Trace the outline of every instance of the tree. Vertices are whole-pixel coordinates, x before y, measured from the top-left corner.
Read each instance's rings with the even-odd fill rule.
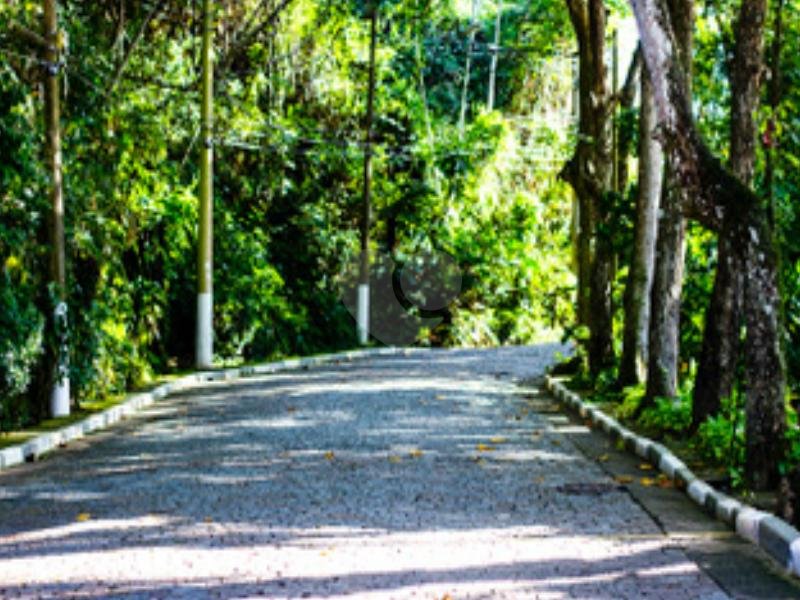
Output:
[[[620,364],[619,383],[623,386],[646,382],[649,353],[650,311],[655,263],[655,253],[658,228],[658,215],[663,182],[664,158],[660,142],[656,139],[657,126],[651,86],[647,73],[642,74],[640,88],[641,102],[639,116],[639,158],[636,221],[634,227],[634,245],[632,250],[630,270],[625,293],[625,318],[623,336],[623,352]]]
[[[608,205],[612,190],[613,164],[611,119],[613,100],[609,94],[605,62],[606,8],[601,0],[567,0],[567,5],[578,42],[580,108],[579,113],[578,142],[573,156],[564,167],[562,175],[571,185],[578,199],[579,224],[578,257],[578,310],[590,330],[588,349],[590,371],[596,375],[613,361],[612,303],[613,249],[611,241]]]
[[[677,392],[678,379],[680,307],[684,270],[686,225],[682,210],[688,192],[680,179],[677,166],[667,153],[666,173],[663,187],[656,245],[656,258],[652,290],[646,395],[639,407],[640,412],[654,401],[655,397],[674,397]],[[681,74],[687,102],[691,101],[691,82],[694,9],[693,0],[668,0],[671,29],[675,32],[676,54],[681,65]]]
[[[666,148],[676,179],[685,191],[682,207],[685,214],[716,230],[727,220],[727,232],[732,238],[731,247],[736,249],[744,267],[747,280],[744,295],[745,322],[747,329],[745,363],[747,385],[746,478],[753,489],[765,489],[778,483],[778,464],[783,456],[783,437],[785,426],[784,395],[785,377],[779,339],[780,298],[777,277],[777,257],[772,242],[766,208],[754,192],[723,167],[718,159],[713,156],[699,135],[691,110],[685,62],[679,59],[680,49],[674,26],[674,7],[665,0],[631,0],[642,40],[644,54],[653,87],[659,122],[666,137]]]
[[[718,414],[723,399],[731,395],[739,362],[744,284],[744,265],[737,250],[729,245],[736,240],[730,231],[735,225],[734,220],[728,212],[718,237],[718,262],[712,297],[706,313],[706,323],[702,350],[698,366],[693,397],[692,425],[695,429],[710,416]],[[753,182],[756,156],[755,145],[757,134],[755,114],[758,109],[763,68],[763,42],[767,4],[765,0],[743,1],[735,27],[735,40],[732,58],[729,65],[731,89],[730,150],[729,169],[744,185],[751,186]]]

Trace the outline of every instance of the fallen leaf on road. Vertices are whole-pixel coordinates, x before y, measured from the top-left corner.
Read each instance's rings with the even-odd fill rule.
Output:
[[[628,475],[616,475],[614,478],[617,483],[623,484],[627,484],[632,482],[633,481],[633,477]]]
[[[91,515],[88,513],[79,513],[76,517],[75,521],[79,522],[83,522],[87,521],[91,519]]]
[[[213,518],[209,516],[205,516],[207,517],[204,517],[204,522],[207,523],[211,523],[213,522]]]
[[[324,456],[326,460],[333,460],[335,455],[333,451],[327,451]]]
[[[502,444],[507,442],[507,438],[506,438],[502,436],[495,436],[497,437],[492,437],[490,440],[491,443],[496,444]]]
[[[423,452],[419,449],[413,449],[408,455],[412,458],[419,458],[423,456]]]
[[[388,459],[390,463],[396,464],[401,462],[402,461],[401,457],[393,455],[390,455]]]
[[[607,454],[603,454],[599,456],[598,455],[597,460],[599,462],[607,462],[609,459],[609,455]]]
[[[483,443],[479,443],[476,447],[479,452],[488,452],[496,450],[496,447],[488,445]]]
[[[647,463],[642,463],[639,465],[639,469],[644,471],[648,471],[653,470],[654,467],[651,464]]]
[[[656,482],[656,480],[652,478],[646,477],[642,477],[640,480],[641,485],[646,486],[644,487],[649,487],[653,486]]]

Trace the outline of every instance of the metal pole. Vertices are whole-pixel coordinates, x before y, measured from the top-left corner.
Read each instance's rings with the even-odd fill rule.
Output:
[[[204,369],[212,367],[213,361],[213,61],[212,56],[213,34],[212,0],[204,0],[203,6],[204,14],[202,48],[202,80],[201,133],[202,143],[200,167],[199,214],[197,319],[196,338],[196,364],[198,368]]]
[[[366,345],[369,338],[369,295],[370,291],[369,280],[370,268],[369,245],[369,230],[371,218],[372,151],[372,132],[374,113],[375,74],[376,29],[377,25],[377,8],[373,6],[371,13],[371,33],[369,57],[369,80],[366,124],[363,187],[363,211],[361,223],[361,254],[357,306],[357,330],[358,340],[361,345]]]
[[[43,34],[47,44],[44,50],[44,72],[45,82],[44,89],[48,155],[51,184],[50,192],[52,209],[51,242],[51,280],[55,287],[56,295],[53,317],[53,328],[56,343],[54,380],[50,398],[50,412],[53,417],[65,416],[70,414],[70,384],[68,368],[67,308],[66,299],[66,269],[61,141],[60,130],[59,51],[57,5],[56,0],[44,0]]]
[[[490,77],[487,107],[490,112],[494,110],[496,91],[496,78],[499,56],[501,36],[502,12],[503,8],[502,3],[498,1],[497,6],[494,41],[494,46],[492,49],[492,55],[490,71]]]

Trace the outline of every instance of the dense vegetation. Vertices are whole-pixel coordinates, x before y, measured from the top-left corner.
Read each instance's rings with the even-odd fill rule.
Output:
[[[627,3],[596,0],[386,0],[375,2],[316,0],[214,1],[214,91],[215,349],[218,364],[355,346],[355,326],[340,297],[342,274],[358,255],[371,9],[378,10],[375,95],[372,250],[401,263],[430,250],[451,254],[463,274],[463,288],[435,328],[418,332],[417,344],[438,345],[525,343],[560,335],[578,342],[578,382],[619,403],[618,412],[661,435],[688,436],[752,488],[799,487],[800,439],[794,402],[800,387],[800,224],[794,200],[800,191],[800,59],[792,49],[800,33],[800,16],[790,1],[632,1],[634,12],[661,11],[671,31],[664,48],[648,30],[628,73],[614,67],[614,31],[631,30]],[[201,2],[104,0],[59,3],[58,64],[45,61],[36,40],[42,17],[40,2],[5,2],[0,7],[0,423],[7,430],[46,416],[47,356],[58,341],[48,320],[54,297],[63,292],[68,305],[69,368],[74,404],[128,389],[161,373],[192,366],[194,349],[200,127]],[[55,66],[61,88],[67,272],[65,291],[52,288],[51,277],[43,72]]]
[[[377,50],[373,240],[377,249],[400,259],[431,247],[451,254],[463,270],[463,288],[443,326],[422,334],[420,342],[449,345],[528,342],[548,335],[570,320],[569,196],[556,175],[568,148],[570,74],[562,8],[547,27],[536,25],[552,7],[521,2],[506,7],[501,43],[524,50],[500,54],[495,111],[486,110],[495,7],[486,5],[474,45],[463,133],[459,125],[471,14],[469,4],[387,1],[381,6]],[[365,5],[304,0],[215,2],[215,349],[219,361],[254,360],[280,355],[309,353],[355,346],[354,321],[341,303],[336,279],[358,250],[369,28]],[[62,115],[71,377],[74,403],[141,384],[157,373],[193,365],[195,313],[201,3],[110,1],[88,3],[60,2],[59,21],[63,30]],[[48,299],[48,190],[39,50],[18,30],[40,31],[41,3],[13,2],[0,6],[0,253],[2,257],[0,363],[1,422],[4,430],[41,417],[44,409],[36,366],[42,354]]]

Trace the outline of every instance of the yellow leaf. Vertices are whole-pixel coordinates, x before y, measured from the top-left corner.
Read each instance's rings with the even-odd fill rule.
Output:
[[[653,466],[651,464],[647,463],[642,463],[639,465],[639,469],[644,471],[648,471],[653,470]]]
[[[333,451],[327,451],[324,456],[326,460],[333,460],[335,455]]]
[[[207,523],[211,523],[213,522],[213,518],[209,516],[205,516],[207,517],[204,517],[204,522]]]
[[[436,395],[435,398],[437,400],[444,400],[445,398],[445,396],[441,395]]]
[[[674,484],[672,480],[664,474],[660,474],[658,477],[658,483],[659,487],[664,488],[672,488]]]
[[[497,436],[490,439],[490,442],[494,444],[502,444],[507,442],[507,438],[506,438],[502,436]]]
[[[419,458],[423,456],[423,452],[419,449],[413,449],[408,455],[412,458]]]
[[[493,446],[488,445],[483,443],[479,443],[476,447],[479,452],[488,452],[496,450],[497,449]]]
[[[401,457],[393,455],[390,455],[388,460],[389,460],[390,463],[396,464],[401,462]]]
[[[84,522],[90,520],[92,516],[88,513],[83,512],[85,513],[79,513],[76,517],[76,521],[80,522]]]
[[[607,462],[609,459],[609,455],[607,454],[603,454],[599,456],[598,455],[597,460],[599,462]]]
[[[633,477],[628,475],[616,475],[614,478],[617,483],[623,484],[627,484],[632,482],[633,481]]]
[[[641,485],[648,487],[649,487],[653,486],[656,482],[656,480],[652,478],[648,477],[642,477],[640,480]]]

